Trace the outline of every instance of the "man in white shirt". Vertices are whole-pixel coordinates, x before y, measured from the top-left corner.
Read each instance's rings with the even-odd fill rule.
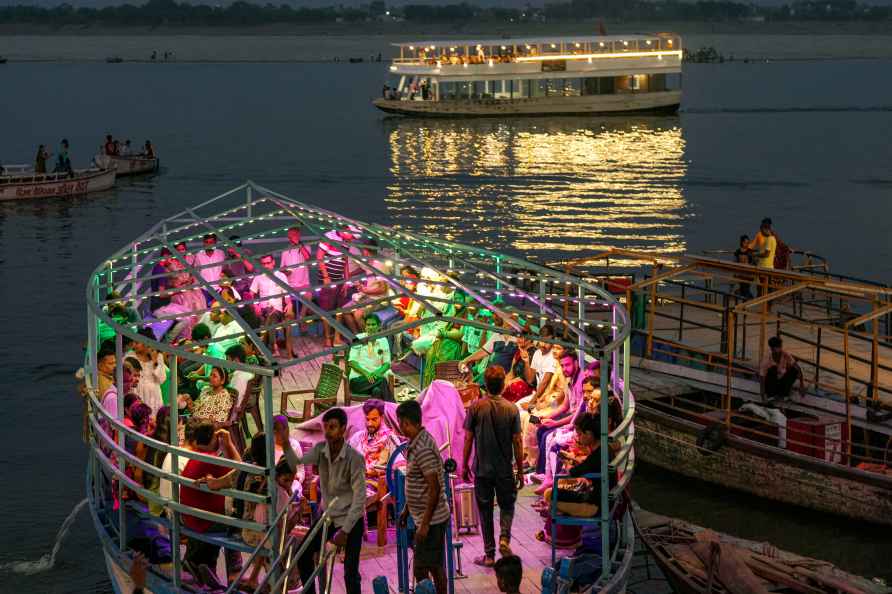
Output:
[[[198,270],[199,275],[207,282],[216,288],[222,274],[225,255],[223,251],[216,248],[217,240],[217,236],[213,233],[209,233],[203,237],[204,250],[195,254],[193,264]]]
[[[239,344],[240,340],[244,333],[242,327],[232,316],[229,312],[221,307],[217,310],[216,319],[217,325],[212,331],[212,342],[208,344],[207,355],[225,360],[227,350],[231,347]]]
[[[309,291],[310,284],[309,263],[313,257],[311,247],[301,242],[301,231],[299,227],[293,227],[288,230],[289,247],[281,253],[280,262],[280,268],[288,278],[288,283],[296,292]],[[304,315],[303,309],[295,298],[292,305],[294,317],[299,318]],[[290,331],[286,331],[286,347],[291,354],[292,350],[291,340],[292,336]]]
[[[553,375],[556,369],[557,362],[552,352],[552,345],[544,341],[537,341],[537,348],[531,360],[530,366],[535,373],[536,381],[536,390],[532,397],[530,408],[534,407],[539,397],[544,393],[551,381]],[[542,326],[539,333],[540,337],[544,339],[554,339],[554,328],[547,324]]]
[[[291,299],[285,294],[287,290],[273,280],[273,276],[287,287],[289,282],[284,272],[275,269],[276,262],[272,255],[268,254],[261,257],[260,261],[263,271],[254,278],[251,284],[250,290],[254,298],[261,300],[253,304],[255,313],[262,322],[263,327],[280,323],[284,319],[292,315],[292,306]],[[279,356],[278,339],[277,341],[278,330],[266,331],[269,346],[274,356]]]
[[[347,363],[349,370],[349,383],[351,392],[355,394],[370,395],[380,399],[393,402],[394,398],[391,392],[389,379],[391,362],[391,354],[388,340],[384,337],[380,337],[367,343],[355,343],[350,349]],[[356,335],[357,340],[380,332],[380,320],[376,314],[370,313],[364,317],[365,332]]]

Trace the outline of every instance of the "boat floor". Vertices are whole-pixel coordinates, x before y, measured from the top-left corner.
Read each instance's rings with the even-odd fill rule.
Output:
[[[512,535],[512,549],[524,562],[524,577],[520,593],[527,594],[541,591],[540,579],[542,571],[550,562],[551,550],[550,546],[535,539],[535,533],[543,528],[543,519],[531,506],[538,498],[534,493],[535,485],[529,485],[519,493],[514,517]],[[455,537],[456,542],[462,542],[461,564],[463,572],[467,577],[455,580],[455,592],[460,593],[498,592],[493,570],[473,565],[473,559],[483,555],[483,543],[479,532]],[[388,531],[388,544],[381,549],[373,542],[364,541],[360,569],[364,581],[368,582],[380,575],[386,576],[392,591],[397,592],[396,536],[392,526]],[[274,401],[278,406],[281,391],[314,388],[322,363],[331,362],[330,355],[284,369],[280,377],[276,378],[273,385]],[[322,338],[311,336],[295,337],[293,348],[297,356],[302,356],[323,350]],[[332,588],[334,594],[344,594],[343,565],[339,562],[335,567]],[[417,388],[418,373],[402,373],[397,369],[399,381]],[[288,399],[291,407],[301,410],[302,397],[295,396]],[[343,403],[343,385],[339,391],[339,402]],[[558,556],[571,552],[558,549]]]

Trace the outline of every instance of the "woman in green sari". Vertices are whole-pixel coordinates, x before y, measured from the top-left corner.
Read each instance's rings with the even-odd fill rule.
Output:
[[[432,382],[435,376],[435,368],[437,363],[460,360],[463,356],[465,351],[465,344],[463,340],[463,326],[452,322],[438,322],[436,337],[425,355],[424,368],[421,388],[423,389]],[[443,312],[444,316],[459,318],[469,317],[466,308],[467,295],[463,292],[456,290],[453,294],[451,302],[447,305]]]

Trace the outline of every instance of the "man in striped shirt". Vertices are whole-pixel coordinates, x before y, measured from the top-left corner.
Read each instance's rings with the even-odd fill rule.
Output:
[[[420,403],[411,399],[397,406],[397,416],[401,432],[410,440],[406,453],[407,466],[405,491],[407,504],[401,512],[400,523],[404,526],[410,513],[416,527],[414,541],[414,575],[417,582],[431,577],[439,594],[447,594],[447,582],[444,559],[446,527],[451,515],[445,496],[443,461],[436,443],[430,434],[422,425],[422,413]]]

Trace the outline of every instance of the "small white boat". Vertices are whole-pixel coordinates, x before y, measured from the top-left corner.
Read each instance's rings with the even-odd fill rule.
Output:
[[[661,33],[653,35],[592,36],[473,40],[447,40],[397,43],[399,53],[390,66],[390,76],[396,78],[395,85],[385,86],[382,96],[372,103],[384,112],[401,115],[455,117],[534,115],[595,115],[641,113],[675,113],[681,102],[682,41],[678,35]]]
[[[118,177],[150,173],[156,172],[159,168],[160,162],[157,157],[147,157],[142,155],[122,156],[115,155],[106,157],[116,166],[116,173]]]
[[[55,173],[39,174],[19,168],[15,171],[0,176],[0,201],[4,201],[35,198],[66,197],[76,196],[108,189],[114,186],[116,175],[115,168],[107,168],[93,167],[88,169],[76,170],[70,173]]]

